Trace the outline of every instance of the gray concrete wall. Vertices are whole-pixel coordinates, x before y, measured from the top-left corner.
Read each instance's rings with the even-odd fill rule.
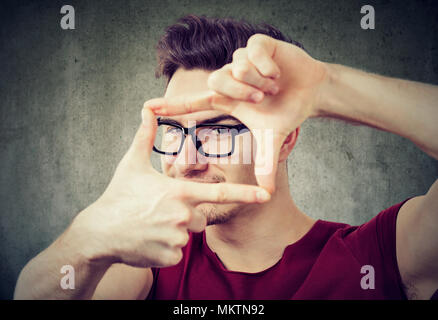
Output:
[[[143,102],[164,92],[163,82],[154,78],[155,59],[154,46],[163,29],[181,16],[190,13],[226,17],[245,18],[252,22],[265,22],[273,24],[302,43],[315,58],[343,64],[386,75],[433,83],[438,83],[438,29],[437,24],[438,10],[434,1],[215,1],[64,1],[12,1],[10,6],[2,1],[0,7],[1,34],[0,41],[0,149],[1,173],[0,180],[0,298],[11,298],[18,274],[27,261],[49,245],[67,226],[74,216],[98,197],[112,177],[114,169],[129,145],[140,119],[140,112]],[[354,126],[339,121],[322,119],[307,121],[303,126],[299,142],[289,159],[289,174],[293,196],[300,207],[313,217],[356,224],[366,222],[381,210],[408,197],[423,194],[438,176],[437,163],[404,138],[369,128]],[[366,32],[360,28],[360,7],[364,4],[373,4],[376,11],[376,30]],[[76,30],[60,29],[60,7],[70,3],[76,10]]]

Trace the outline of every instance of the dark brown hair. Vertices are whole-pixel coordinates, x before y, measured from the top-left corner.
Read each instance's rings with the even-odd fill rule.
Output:
[[[157,78],[164,75],[167,79],[167,84],[177,69],[181,67],[188,70],[194,69],[215,70],[219,69],[232,61],[232,55],[235,50],[241,47],[245,47],[249,38],[253,35],[257,33],[265,34],[276,39],[288,42],[298,46],[304,49],[302,45],[286,36],[273,26],[266,24],[256,25],[252,25],[243,20],[238,21],[228,18],[209,18],[202,16],[188,15],[178,20],[176,24],[167,27],[164,34],[159,41],[157,47],[157,54],[158,66],[155,74]]]

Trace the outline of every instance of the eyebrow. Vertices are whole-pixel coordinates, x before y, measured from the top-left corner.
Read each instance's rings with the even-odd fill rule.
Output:
[[[196,123],[199,124],[213,124],[226,120],[230,120],[238,122],[238,124],[241,124],[241,122],[237,119],[234,117],[230,115],[220,115],[215,117],[202,120],[198,122],[197,120]],[[181,123],[173,119],[164,117],[162,117],[158,118],[162,121],[165,121],[171,124],[174,124],[179,126],[183,126]]]

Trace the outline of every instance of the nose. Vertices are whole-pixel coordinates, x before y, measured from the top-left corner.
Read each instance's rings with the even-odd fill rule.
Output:
[[[175,160],[174,165],[177,171],[179,176],[185,176],[196,172],[200,172],[205,171],[208,167],[208,163],[207,158],[200,154],[197,150],[196,146],[193,141],[192,136],[188,135],[185,140],[180,152]]]

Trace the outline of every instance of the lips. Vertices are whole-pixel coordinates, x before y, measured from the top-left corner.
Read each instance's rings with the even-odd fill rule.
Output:
[[[181,180],[194,182],[203,183],[222,183],[219,181],[215,180],[211,180],[195,179],[191,179],[181,178]]]
[[[218,183],[225,182],[225,178],[221,176],[217,175],[209,175],[211,176],[206,175],[202,175],[198,174],[198,175],[193,174],[193,175],[188,174],[186,175],[181,176],[177,179],[185,180],[183,181],[189,181],[201,183]]]

